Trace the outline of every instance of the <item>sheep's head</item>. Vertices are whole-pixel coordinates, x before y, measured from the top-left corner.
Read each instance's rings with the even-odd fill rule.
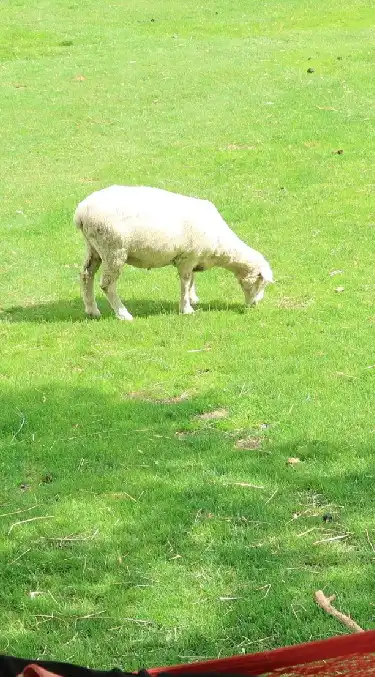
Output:
[[[257,267],[253,268],[242,275],[238,276],[239,283],[244,293],[246,304],[250,306],[259,303],[263,298],[266,285],[273,282],[272,270],[266,261],[264,266]]]

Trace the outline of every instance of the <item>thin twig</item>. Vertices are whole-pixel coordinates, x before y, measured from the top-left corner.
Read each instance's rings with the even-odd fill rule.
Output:
[[[373,544],[370,539],[369,534],[367,528],[365,531],[367,539],[368,542],[373,552],[375,552],[375,549]]]
[[[197,522],[199,517],[200,517],[202,513],[202,509],[201,508],[197,511],[194,522],[195,523]]]
[[[261,599],[265,599],[268,595],[271,588],[271,584],[267,584],[265,585],[254,589],[257,590],[262,590],[266,589],[266,593],[264,595]]]
[[[238,646],[240,647],[244,645],[248,646],[266,641],[274,638],[272,637],[274,636],[267,636],[267,637],[256,640],[250,641],[248,641],[248,638],[245,638],[243,642],[241,642]]]
[[[58,537],[52,538],[48,538],[49,541],[60,542],[77,542],[86,541],[94,539],[99,532],[98,528],[93,533],[88,536],[83,536],[79,535],[73,536]]]
[[[26,520],[16,522],[13,524],[11,526],[8,532],[8,536],[9,535],[15,526],[34,521],[39,520],[50,519],[54,517],[54,516],[49,515],[51,516],[43,516],[30,518]]]
[[[312,510],[314,510],[316,509],[312,507],[307,509],[302,512],[298,513],[297,512],[293,514],[293,517],[288,521],[290,522],[294,521],[299,518],[305,516],[303,515],[308,515],[308,517],[317,517],[318,515],[318,513],[309,514],[307,513],[311,513]]]
[[[32,549],[30,548],[27,549],[27,550],[22,553],[17,557],[9,562],[8,565],[9,566],[13,564],[19,560]]]
[[[32,510],[36,508],[38,504],[36,504],[26,509],[20,509],[12,512],[1,514],[0,513],[0,517],[12,516],[13,515],[23,513]]]
[[[98,618],[98,617],[103,618],[102,614],[104,614],[105,610],[94,612],[95,613],[88,614],[81,616],[75,615],[71,615],[59,613],[53,614],[55,613],[49,614],[35,614],[34,617],[38,619],[45,619],[41,622],[48,622],[48,620],[70,620],[76,622],[80,620],[86,620]]]
[[[66,438],[60,438],[54,441],[51,447],[57,442],[55,441],[66,442],[75,440],[86,439],[84,438],[100,435],[110,434],[114,432],[119,432],[126,436],[135,433],[148,432],[152,429],[150,428],[135,429],[130,432],[129,431],[125,431],[121,428],[113,428],[109,429],[96,431],[82,435],[73,436]]]
[[[45,619],[40,622],[46,622],[49,620],[68,620],[75,622],[81,620],[88,620],[98,618],[108,620],[114,620],[116,619],[112,616],[103,616],[105,610],[94,612],[94,613],[83,615],[73,615],[61,613],[60,612],[49,614],[35,614],[33,618],[41,619]],[[115,620],[124,621],[144,625],[154,625],[155,621],[148,619],[142,619],[127,617],[121,617]]]
[[[321,590],[317,590],[314,595],[316,603],[327,613],[335,617],[341,622],[348,628],[354,632],[360,633],[364,631],[359,625],[348,616],[339,611],[331,604],[335,599],[335,595],[328,597]]]
[[[50,596],[57,606],[59,606],[59,604],[55,598],[50,590],[47,591]]]
[[[98,617],[105,613],[105,610],[101,611],[99,611],[94,613],[83,615],[85,616],[78,616],[74,619],[77,621],[78,620],[85,620]]]
[[[21,417],[21,422],[18,429],[17,430],[14,434],[11,439],[11,442],[13,442],[19,433],[20,433],[26,422],[25,416],[24,415],[20,410],[16,409],[16,410]]]
[[[154,623],[154,621],[150,620],[141,619],[127,617],[119,619],[123,621],[131,622],[142,625],[153,625]]]
[[[193,349],[187,350],[187,353],[197,353],[209,351],[212,349],[209,347],[203,347],[205,348],[197,349]]]
[[[267,504],[274,498],[277,493],[278,493],[279,489],[277,488],[273,493],[265,502],[265,504]]]
[[[297,536],[298,538],[308,534],[309,533],[317,529],[319,527],[313,527],[301,533],[297,534]]]
[[[237,486],[248,488],[258,489],[263,490],[265,486],[255,485],[243,482],[235,482],[233,483],[236,487]]]
[[[351,535],[351,533],[347,533],[347,534],[340,535],[319,540],[314,542],[313,545],[316,545],[322,543],[335,541],[344,539]]]
[[[123,491],[122,493],[131,500],[135,502],[137,502],[137,499],[132,496],[126,492]]]
[[[298,571],[303,570],[307,570],[311,573],[315,573],[316,574],[321,573],[320,570],[321,569],[314,569],[309,566],[304,565],[306,566],[292,567],[288,567],[284,570],[287,571],[293,571],[297,570]]]

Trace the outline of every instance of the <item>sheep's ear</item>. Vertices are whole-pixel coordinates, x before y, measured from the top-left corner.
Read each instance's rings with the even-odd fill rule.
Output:
[[[266,266],[261,269],[260,273],[260,277],[267,283],[274,283],[273,275],[270,266]]]

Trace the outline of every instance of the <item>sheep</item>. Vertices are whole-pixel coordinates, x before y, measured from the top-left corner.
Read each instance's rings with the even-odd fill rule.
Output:
[[[229,227],[211,202],[151,187],[114,185],[93,193],[79,203],[74,215],[74,221],[86,240],[87,254],[81,275],[81,287],[85,310],[88,316],[100,317],[94,294],[94,275],[103,263],[100,285],[117,317],[122,320],[133,320],[132,316],[123,304],[116,291],[116,283],[125,264],[147,269],[163,267],[169,265],[175,266],[179,274],[181,287],[180,312],[184,314],[192,314],[198,301],[194,281],[194,273],[218,266],[233,272],[242,288],[247,306],[258,303],[263,297],[266,284],[274,281],[269,263],[261,254],[241,241]]]

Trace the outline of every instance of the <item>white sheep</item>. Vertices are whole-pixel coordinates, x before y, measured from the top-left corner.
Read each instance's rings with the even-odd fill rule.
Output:
[[[181,283],[180,311],[185,314],[194,313],[192,306],[198,302],[194,282],[194,272],[209,269],[215,266],[223,267],[233,272],[242,288],[247,305],[257,304],[263,297],[266,283],[273,281],[271,267],[262,255],[242,242],[228,226],[211,202],[181,195],[160,189],[140,186],[131,187],[114,185],[91,194],[77,206],[74,216],[75,223],[86,239],[87,255],[81,275],[82,293],[86,312],[89,316],[100,317],[94,294],[94,276],[102,263],[103,269],[100,285],[117,317],[122,320],[133,320],[132,316],[121,302],[116,290],[116,284],[124,264],[148,269],[174,265],[178,271]]]

